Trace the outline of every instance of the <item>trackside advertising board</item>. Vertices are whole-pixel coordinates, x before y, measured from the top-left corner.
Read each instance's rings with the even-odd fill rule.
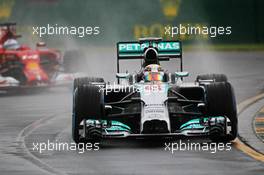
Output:
[[[143,58],[144,50],[145,49],[149,47],[149,42],[142,43],[136,42],[120,42],[118,43],[117,44],[117,48],[118,58],[122,59],[131,58]],[[181,56],[181,43],[178,41],[160,41],[162,42],[154,43],[153,42],[152,46],[157,49],[159,58],[160,57],[164,57],[177,58]]]

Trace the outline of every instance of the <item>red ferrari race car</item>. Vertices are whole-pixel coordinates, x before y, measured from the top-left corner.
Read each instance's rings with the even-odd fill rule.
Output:
[[[61,85],[70,84],[76,76],[81,76],[77,73],[65,73],[63,66],[63,63],[68,61],[69,58],[63,58],[61,53],[59,50],[47,48],[45,42],[38,42],[35,50],[25,45],[21,45],[17,42],[17,38],[22,37],[16,34],[16,23],[5,23],[0,25],[0,91],[7,91],[12,89],[48,87],[53,86]]]

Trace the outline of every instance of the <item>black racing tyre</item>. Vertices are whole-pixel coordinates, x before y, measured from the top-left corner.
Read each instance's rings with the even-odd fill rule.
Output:
[[[95,77],[82,77],[78,78],[75,78],[74,81],[74,85],[73,89],[75,89],[77,86],[85,84],[88,84],[92,82],[104,83],[104,79],[103,78]]]
[[[199,80],[214,80],[214,82],[227,82],[228,80],[227,76],[224,74],[204,74],[202,75],[198,75],[196,79],[197,83]]]
[[[211,83],[205,86],[206,91],[207,111],[208,116],[225,116],[230,120],[231,126],[231,134],[226,135],[221,137],[214,138],[211,140],[216,141],[229,141],[234,140],[237,136],[238,130],[237,125],[238,121],[237,116],[236,101],[233,88],[231,84],[228,82],[219,82],[215,83]]]
[[[81,142],[80,141],[80,136],[79,132],[80,124],[83,120],[84,119],[91,119],[100,120],[104,114],[104,100],[103,93],[98,86],[93,85],[89,84],[79,84],[74,91],[73,104],[72,125],[72,134],[73,140],[77,143]]]

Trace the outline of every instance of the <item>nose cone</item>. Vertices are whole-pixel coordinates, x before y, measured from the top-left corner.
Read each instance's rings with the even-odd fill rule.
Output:
[[[30,84],[36,82],[44,82],[44,83],[48,82],[48,77],[46,73],[44,71],[40,66],[38,62],[31,61],[33,62],[27,62],[25,65],[25,67],[24,72],[28,80],[28,84],[29,82]]]
[[[160,133],[169,133],[167,122],[163,120],[159,120],[155,119],[156,120],[145,121],[143,125],[143,129],[142,133],[145,134]]]

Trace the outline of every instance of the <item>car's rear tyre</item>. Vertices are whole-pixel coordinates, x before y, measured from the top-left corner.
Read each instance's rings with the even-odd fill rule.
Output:
[[[228,80],[226,75],[224,74],[205,74],[201,75],[198,75],[196,79],[197,83],[198,82],[201,80],[213,80],[215,82],[227,82]]]
[[[76,89],[76,87],[84,84],[96,83],[96,82],[100,83],[104,83],[104,79],[103,78],[95,77],[81,77],[79,78],[75,78],[74,81],[74,85],[73,89]]]
[[[221,136],[217,136],[217,134],[213,134],[210,136],[213,141],[229,141],[234,140],[237,136],[238,130],[237,125],[238,121],[237,116],[236,102],[235,98],[234,91],[231,84],[228,82],[218,82],[214,83],[211,83],[205,86],[206,90],[207,111],[208,116],[213,116],[211,117],[218,116],[225,116],[230,120],[231,130],[230,134],[226,134]]]
[[[73,104],[72,126],[72,134],[73,140],[77,143],[78,143],[84,140],[80,139],[80,135],[79,131],[80,127],[80,123],[85,119],[87,120],[90,119],[99,120],[103,117],[104,113],[104,98],[103,93],[98,86],[93,85],[89,84],[82,84],[80,83],[76,88],[74,91]],[[87,132],[91,131],[92,133],[86,133],[88,136],[92,134],[94,137],[94,131],[95,129],[98,136],[101,130],[94,127],[94,130],[87,130],[89,128],[86,128]],[[96,138],[95,137],[90,138],[83,138],[91,142],[96,141],[100,139],[100,137]]]

